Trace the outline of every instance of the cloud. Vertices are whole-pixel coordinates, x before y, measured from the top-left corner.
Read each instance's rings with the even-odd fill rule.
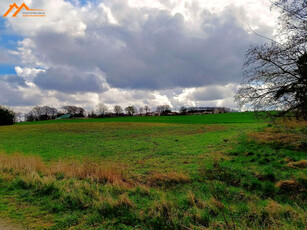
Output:
[[[9,76],[5,78],[0,77],[0,104],[2,105],[15,106],[33,106],[41,103],[42,98],[39,93],[34,92],[30,92],[31,90],[30,88],[26,87],[22,87],[24,84],[21,79],[15,76]]]
[[[229,85],[222,86],[220,85],[207,87],[203,87],[195,89],[191,94],[191,98],[196,101],[202,101],[219,100],[234,96],[235,93],[238,89],[238,85],[236,84],[227,84]]]
[[[85,72],[97,67],[104,73],[107,82],[112,87],[130,89],[144,89],[155,90],[178,87],[192,87],[216,84],[224,84],[241,81],[241,68],[244,58],[244,54],[252,40],[246,31],[236,24],[236,20],[227,14],[221,19],[212,15],[204,16],[202,29],[193,34],[187,29],[189,25],[181,14],[172,15],[167,11],[159,11],[154,14],[150,15],[147,20],[140,19],[138,30],[131,30],[129,26],[115,26],[103,23],[98,30],[95,24],[87,24],[86,36],[76,37],[68,33],[59,33],[55,31],[43,30],[31,39],[30,43],[36,44],[32,48],[33,59],[37,59],[49,66],[71,66],[76,67]],[[54,87],[58,86],[58,91],[70,90],[70,88],[51,83]],[[52,68],[52,74],[63,76],[63,72],[56,73],[57,69],[62,71],[62,68]],[[70,84],[75,84],[75,80],[66,76],[65,81],[71,80]],[[54,81],[49,76],[44,82],[48,85],[47,80]],[[42,86],[42,79],[36,83]],[[85,87],[84,91],[89,90]],[[207,28],[209,23],[211,27]]]
[[[43,72],[39,72],[35,78],[34,83],[38,86],[43,89],[50,90],[55,90],[64,92],[68,93],[83,92],[93,92],[100,93],[108,89],[105,83],[103,78],[95,73],[83,73],[79,71],[75,68],[66,67],[62,66],[63,67],[55,67],[57,68],[52,67]]]
[[[0,47],[0,64],[5,64],[18,63],[18,59],[14,54],[12,51],[5,49]]]
[[[12,88],[18,88],[19,86],[26,87],[27,87],[27,86],[24,79],[16,75],[3,75],[5,76],[0,76],[0,80],[3,82],[5,82],[9,84]]]
[[[17,66],[16,65],[15,70],[18,76],[30,82],[32,82],[34,78],[38,75],[38,73],[42,72],[46,72],[44,71],[46,70],[33,68],[25,67],[23,68],[19,66]]]
[[[78,36],[82,35],[86,27],[82,22],[79,12],[80,8],[74,6],[70,3],[63,0],[51,0],[53,1],[45,0],[28,0],[24,1],[29,8],[40,9],[46,9],[46,16],[39,19],[32,18],[16,17],[5,17],[12,30],[13,31],[21,35],[28,37],[34,36],[42,30],[47,30],[59,32],[63,33],[67,33],[74,36]],[[4,13],[12,2],[13,1],[5,0],[0,3],[1,10],[3,9]],[[22,1],[15,2],[20,5],[24,2]]]
[[[69,103],[81,105],[93,105],[100,100],[111,105],[118,104],[124,105],[169,104],[173,106],[190,105],[233,104],[233,95],[237,85],[242,79],[241,70],[245,52],[251,43],[263,42],[249,31],[249,26],[268,37],[274,33],[274,15],[267,9],[268,4],[264,0],[254,1],[222,0],[218,1],[186,0],[181,1],[143,0],[118,0],[84,1],[80,4],[77,0],[68,1],[58,0],[31,0],[26,1],[30,8],[45,8],[47,16],[43,18],[6,18],[6,28],[24,38],[17,43],[16,50],[8,52],[5,46],[0,54],[0,61],[14,63],[18,78],[11,77],[9,81],[5,80],[5,91],[19,96],[20,103],[12,102],[12,104],[31,104],[28,100],[38,103],[52,103],[58,106]],[[8,8],[8,0],[0,2],[0,9]],[[42,100],[35,100],[30,89],[34,90],[35,94],[41,96]],[[10,103],[1,91],[1,102]],[[10,59],[18,54],[21,61]]]

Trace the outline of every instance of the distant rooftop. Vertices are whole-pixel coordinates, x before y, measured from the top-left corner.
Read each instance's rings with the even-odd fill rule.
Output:
[[[225,107],[190,107],[189,106],[188,111],[213,111],[219,109],[225,109]]]

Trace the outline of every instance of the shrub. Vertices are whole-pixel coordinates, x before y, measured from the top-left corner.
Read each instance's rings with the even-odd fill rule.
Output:
[[[8,109],[1,106],[0,107],[0,126],[3,125],[12,125],[14,122],[14,115],[13,111],[11,111]]]

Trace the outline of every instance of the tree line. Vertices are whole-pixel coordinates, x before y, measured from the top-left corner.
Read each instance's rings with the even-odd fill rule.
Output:
[[[25,121],[31,121],[50,120],[55,119],[64,115],[69,114],[74,118],[83,117],[95,118],[108,117],[129,116],[133,116],[138,114],[141,115],[148,115],[153,110],[149,106],[145,105],[147,106],[137,108],[136,106],[132,105],[123,108],[119,105],[116,105],[112,108],[103,103],[98,103],[95,109],[91,110],[92,111],[87,112],[84,108],[72,105],[64,106],[60,109],[55,108],[47,106],[35,106],[30,112],[25,114]],[[157,107],[155,111],[161,115],[166,115],[172,112],[170,105],[162,105]]]
[[[64,106],[59,109],[53,107],[47,106],[36,106],[32,108],[27,114],[17,113],[10,109],[0,106],[0,125],[9,125],[18,122],[25,121],[30,122],[35,121],[52,120],[58,118],[64,115],[69,115],[74,118],[81,118],[85,117],[92,118],[117,117],[130,116],[156,116],[179,115],[183,115],[194,114],[199,111],[194,109],[182,106],[179,110],[175,111],[168,105],[160,105],[154,108],[152,108],[147,105],[141,107],[137,107],[133,105],[128,106],[124,108],[118,105],[111,107],[103,103],[97,103],[96,108],[88,112],[82,107],[71,105]],[[218,108],[220,113],[231,112],[234,110],[224,107],[215,107]]]
[[[299,119],[307,120],[307,2],[304,0],[295,0],[291,1],[283,0],[278,0],[273,2],[273,7],[279,10],[280,13],[276,35],[276,40],[266,38],[269,42],[262,45],[253,46],[247,51],[243,74],[245,79],[235,97],[236,100],[240,106],[257,111],[277,111],[277,113],[267,113],[276,117],[295,117]],[[65,106],[60,110],[47,106],[35,106],[30,112],[25,115],[25,120],[30,121],[54,119],[65,114],[70,114],[74,117],[96,117],[119,116],[150,115],[152,109],[147,106],[137,108],[132,105],[123,109],[121,106],[117,105],[111,108],[100,102],[96,108],[88,113],[82,107],[72,106]],[[0,106],[0,125],[5,124],[10,124],[17,120],[21,121],[21,114]],[[155,108],[155,113],[162,115],[167,115],[172,114],[171,106],[167,105],[162,105]],[[184,115],[188,113],[188,108],[182,107],[178,114]]]
[[[128,106],[124,108],[118,105],[111,107],[103,103],[97,103],[96,108],[88,112],[84,108],[72,105],[64,106],[60,109],[53,108],[48,106],[35,106],[29,113],[25,114],[25,121],[33,121],[50,120],[55,119],[64,115],[68,114],[75,118],[80,118],[84,117],[93,118],[114,117],[129,116],[137,116],[135,115],[144,116],[151,116],[182,115],[186,115],[190,112],[191,114],[192,112],[189,108],[182,106],[179,111],[175,111],[168,105],[160,105],[153,109],[147,105],[141,107],[137,107],[133,105]],[[225,107],[221,107],[221,112],[229,112],[233,110]]]

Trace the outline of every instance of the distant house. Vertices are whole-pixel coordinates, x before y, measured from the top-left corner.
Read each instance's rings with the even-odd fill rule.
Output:
[[[227,111],[227,109],[223,107],[217,107],[214,111],[215,115],[217,113],[226,113]]]
[[[165,115],[169,116],[173,116],[180,115],[180,113],[176,112],[170,112]]]
[[[160,116],[160,113],[154,112],[148,112],[147,111],[146,116]]]
[[[209,114],[226,113],[228,111],[227,108],[223,107],[191,107],[189,108],[188,109],[188,114],[196,114],[194,115],[199,114],[197,115],[204,114]]]
[[[65,119],[69,119],[73,118],[73,115],[71,114],[66,114],[61,116],[57,118],[56,119],[56,120]]]

